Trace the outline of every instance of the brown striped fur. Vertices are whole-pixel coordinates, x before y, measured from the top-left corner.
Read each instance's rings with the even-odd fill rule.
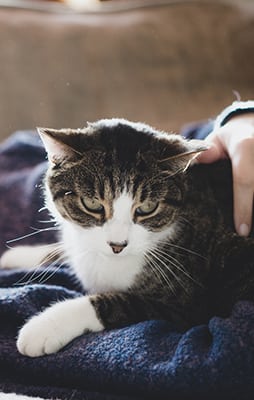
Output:
[[[254,299],[253,238],[239,238],[234,231],[232,216],[232,184],[230,162],[224,161],[208,166],[197,165],[189,168],[189,163],[195,155],[203,149],[200,143],[188,142],[178,136],[161,133],[146,125],[133,124],[124,120],[102,121],[88,125],[84,130],[65,130],[57,131],[44,129],[42,134],[50,137],[63,147],[62,155],[51,160],[52,165],[47,175],[47,182],[56,207],[61,216],[86,229],[95,226],[101,226],[113,216],[112,204],[115,198],[126,188],[133,195],[133,221],[152,232],[160,232],[174,225],[174,234],[161,242],[146,256],[146,264],[135,280],[132,286],[125,290],[92,294],[91,300],[101,321],[108,329],[151,318],[167,319],[172,321],[182,328],[205,321],[214,313],[224,314],[229,312],[234,302],[240,299]],[[152,215],[145,216],[139,215],[134,211],[148,199],[158,202],[158,207]],[[84,208],[82,197],[97,198],[104,208],[104,213],[95,213]],[[244,263],[238,262],[243,254]]]

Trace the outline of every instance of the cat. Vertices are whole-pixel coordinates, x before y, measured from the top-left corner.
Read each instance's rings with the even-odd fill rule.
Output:
[[[74,299],[65,300],[52,305],[26,322],[18,333],[17,348],[21,354],[32,357],[55,353],[75,338],[88,331],[97,332],[107,329],[119,328],[149,319],[167,319],[177,330],[184,330],[196,324],[204,323],[213,315],[227,315],[235,302],[241,299],[254,300],[253,230],[250,238],[243,238],[234,233],[232,189],[232,175],[230,161],[225,160],[209,165],[200,165],[194,162],[197,155],[205,149],[204,142],[184,139],[179,135],[159,131],[145,124],[131,122],[124,119],[105,119],[89,124],[83,129],[55,129],[37,128],[48,155],[49,166],[45,179],[45,202],[60,230],[59,244],[30,247],[18,247],[7,251],[1,258],[1,266],[7,268],[25,266],[32,268],[59,252],[68,262],[87,294]]]

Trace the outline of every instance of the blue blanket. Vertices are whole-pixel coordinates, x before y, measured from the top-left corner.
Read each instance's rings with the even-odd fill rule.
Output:
[[[196,326],[181,334],[173,325],[166,321],[147,321],[121,329],[83,335],[72,342],[57,354],[32,359],[19,354],[16,348],[15,341],[18,330],[27,318],[40,311],[53,302],[82,295],[82,290],[74,279],[67,266],[63,266],[56,273],[51,267],[26,274],[24,270],[0,271],[0,391],[18,393],[69,400],[102,399],[211,399],[254,399],[254,304],[250,302],[237,303],[228,318],[213,317],[207,325]],[[16,244],[52,242],[55,238],[55,231],[48,230],[33,234],[46,226],[38,220],[48,220],[47,211],[37,212],[41,207],[40,185],[45,168],[45,154],[36,136],[30,132],[21,132],[12,137],[0,147],[0,254],[6,247],[6,241],[32,233],[33,235],[21,240]]]

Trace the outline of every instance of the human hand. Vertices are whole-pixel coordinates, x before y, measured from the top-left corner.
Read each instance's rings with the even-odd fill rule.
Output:
[[[209,145],[209,149],[201,153],[196,160],[200,163],[211,163],[224,158],[230,158],[232,164],[233,182],[234,204],[234,222],[237,233],[242,236],[248,236],[252,225],[253,200],[254,192],[254,112],[243,114],[233,117],[224,125],[213,131],[205,140]]]

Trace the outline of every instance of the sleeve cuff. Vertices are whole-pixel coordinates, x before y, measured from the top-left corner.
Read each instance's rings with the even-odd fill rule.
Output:
[[[215,120],[214,129],[220,127],[224,125],[234,116],[250,112],[254,112],[254,103],[253,99],[248,101],[237,101],[233,102],[230,106],[226,107],[217,117]]]

